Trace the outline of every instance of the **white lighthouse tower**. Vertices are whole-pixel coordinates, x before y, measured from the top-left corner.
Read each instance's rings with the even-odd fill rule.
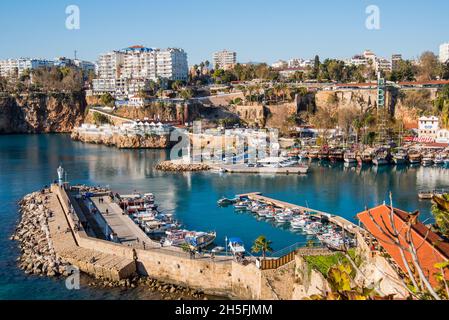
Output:
[[[58,178],[58,184],[61,188],[63,186],[64,182],[64,174],[65,170],[63,169],[61,165],[60,165],[58,169],[57,168]]]

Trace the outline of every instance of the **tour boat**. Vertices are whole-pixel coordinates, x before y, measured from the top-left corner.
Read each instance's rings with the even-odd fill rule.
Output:
[[[329,157],[330,161],[334,162],[341,161],[343,160],[344,156],[343,150],[337,148],[335,149],[330,150],[329,155]]]
[[[243,202],[239,202],[234,206],[235,208],[235,210],[240,211],[247,211],[249,206],[249,203],[244,201]]]
[[[420,164],[422,160],[422,154],[415,150],[410,150],[408,156],[408,160],[410,164]]]
[[[328,160],[329,158],[329,150],[327,148],[323,148],[319,151],[318,158],[320,160]]]
[[[311,160],[315,160],[319,158],[319,152],[320,154],[319,150],[312,150],[308,152],[308,158]]]
[[[407,161],[408,156],[406,151],[401,149],[400,148],[393,156],[393,160],[396,165],[405,164]]]
[[[181,246],[186,243],[186,242],[185,238],[188,233],[188,231],[184,230],[173,230],[169,231],[165,231],[167,236],[164,242],[164,246]]]
[[[344,155],[344,161],[347,163],[356,163],[357,161],[356,154],[352,152],[346,152]]]
[[[388,152],[384,150],[380,151],[375,155],[375,156],[372,161],[374,165],[379,166],[381,166],[389,164],[388,157]]]
[[[363,163],[371,163],[373,160],[373,150],[371,149],[367,149],[362,152],[361,157]]]
[[[203,249],[211,245],[215,240],[217,235],[216,232],[212,232],[208,233],[204,232],[192,232],[188,234],[187,234],[185,238],[186,243],[196,249]]]

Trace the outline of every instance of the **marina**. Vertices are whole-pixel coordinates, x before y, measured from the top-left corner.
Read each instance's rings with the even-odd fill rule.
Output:
[[[274,219],[270,220],[248,214],[236,214],[234,207],[217,208],[217,200],[224,195],[234,195],[243,194],[249,190],[257,190],[275,200],[279,206],[283,202],[337,215],[351,222],[355,222],[354,216],[361,208],[377,205],[388,199],[389,190],[393,192],[397,206],[412,211],[417,209],[421,211],[424,220],[430,220],[430,201],[419,201],[417,194],[422,190],[438,190],[447,189],[448,171],[442,167],[385,166],[381,167],[369,166],[346,168],[343,163],[314,161],[309,164],[310,175],[278,175],[275,180],[271,175],[251,175],[237,174],[221,175],[205,172],[176,175],[169,173],[161,173],[151,168],[160,161],[167,159],[167,152],[157,150],[116,150],[96,145],[87,145],[71,141],[67,135],[44,135],[40,136],[14,136],[3,139],[2,167],[1,178],[8,190],[3,189],[3,195],[19,199],[23,194],[23,187],[30,191],[38,189],[54,179],[55,169],[61,162],[68,173],[68,179],[80,184],[91,185],[101,184],[125,197],[132,190],[152,191],[159,209],[165,213],[173,213],[178,223],[182,225],[179,230],[215,231],[218,235],[210,248],[223,254],[230,249],[226,244],[225,238],[239,237],[246,251],[251,249],[251,243],[262,234],[272,241],[275,253],[299,242],[303,247],[311,238],[318,243],[316,236],[306,234],[300,229],[294,230],[290,224],[278,225]],[[133,230],[143,237],[150,238],[131,218],[119,215],[116,219],[128,218],[129,223],[125,229],[113,230],[118,234],[123,233],[123,243],[138,247],[137,236],[129,232]],[[2,281],[10,282],[13,276],[34,292],[27,284],[35,282],[23,276],[21,270],[2,273]],[[15,228],[15,217],[7,214],[14,211],[14,202],[0,209],[6,218],[4,228]],[[46,287],[62,296],[66,294],[65,290],[58,290],[58,282],[42,279]],[[108,209],[113,219],[114,210],[107,207],[110,201],[105,198],[104,204],[100,204],[94,196],[94,201],[103,213]],[[83,289],[76,293],[81,297],[105,294],[101,291],[88,291]],[[185,255],[179,247],[168,246],[163,249],[176,255]],[[160,241],[152,241],[151,245],[160,246]],[[178,235],[175,230],[173,240]],[[22,169],[17,172],[17,165]],[[377,188],[368,187],[375,184]]]

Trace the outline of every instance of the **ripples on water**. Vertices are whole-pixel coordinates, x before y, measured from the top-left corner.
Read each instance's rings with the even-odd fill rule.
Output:
[[[342,163],[337,165],[314,163],[308,176],[236,175],[205,173],[163,173],[153,170],[155,163],[167,159],[167,152],[156,150],[123,150],[71,141],[68,135],[20,135],[16,136],[0,136],[0,218],[0,299],[118,299],[156,299],[156,295],[142,290],[116,290],[84,289],[75,292],[66,290],[62,281],[25,276],[16,266],[15,260],[19,253],[15,243],[8,240],[18,220],[17,202],[25,195],[51,183],[56,177],[56,169],[61,163],[68,173],[68,180],[73,183],[109,185],[114,191],[129,193],[135,190],[154,193],[161,208],[176,213],[177,218],[187,229],[207,231],[214,230],[218,232],[217,245],[224,245],[224,237],[237,236],[243,239],[248,249],[254,239],[263,234],[273,241],[273,248],[278,250],[297,242],[308,241],[304,235],[265,221],[260,221],[250,214],[236,214],[232,208],[217,208],[216,201],[222,196],[232,197],[236,194],[259,191],[270,197],[340,215],[354,221],[355,215],[366,207],[372,207],[381,204],[388,199],[389,191],[393,192],[395,206],[408,211],[420,210],[424,221],[431,222],[430,203],[418,201],[417,194],[419,190],[448,188],[449,171],[443,168],[401,167],[389,166],[383,167],[345,168]]]

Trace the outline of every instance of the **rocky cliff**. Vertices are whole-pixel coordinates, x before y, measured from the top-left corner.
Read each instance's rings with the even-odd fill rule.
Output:
[[[141,136],[121,135],[116,134],[110,135],[96,135],[77,132],[79,131],[74,131],[71,136],[73,140],[80,141],[87,143],[98,144],[102,144],[107,146],[111,146],[123,149],[164,149],[169,148],[172,144],[169,135],[160,136],[156,135]]]
[[[24,93],[19,95],[6,94],[0,95],[0,133],[64,133],[71,132],[74,127],[78,126],[83,122],[86,105],[84,93]]]

